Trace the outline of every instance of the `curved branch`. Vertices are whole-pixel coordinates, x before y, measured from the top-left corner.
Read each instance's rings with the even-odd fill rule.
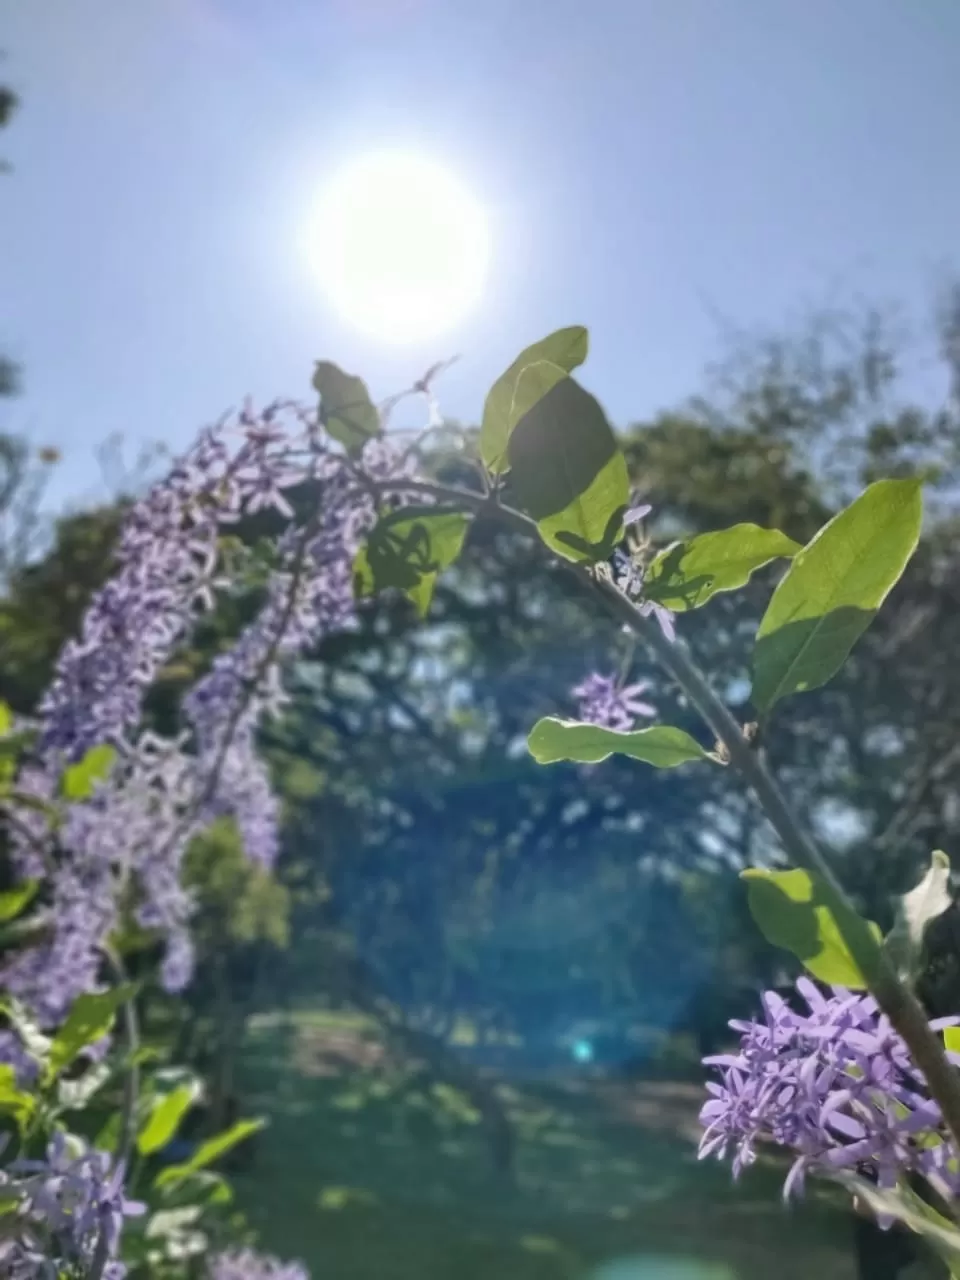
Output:
[[[564,561],[561,565],[581,583],[598,592],[612,614],[642,640],[662,668],[675,680],[725,749],[730,763],[752,791],[790,858],[799,866],[815,873],[822,880],[825,904],[833,913],[841,935],[879,1005],[908,1046],[955,1141],[960,1149],[960,1074],[949,1064],[941,1041],[930,1028],[925,1011],[908,987],[901,981],[864,920],[860,918],[819,848],[805,833],[774,778],[743,735],[742,729],[680,644],[667,640],[656,623],[644,616],[638,607],[609,580],[591,574],[585,566]],[[378,489],[402,488],[460,504],[478,514],[485,513],[519,534],[538,535],[536,523],[523,514],[469,491],[434,483],[399,480],[378,483]],[[545,557],[555,565],[559,560],[543,546]]]

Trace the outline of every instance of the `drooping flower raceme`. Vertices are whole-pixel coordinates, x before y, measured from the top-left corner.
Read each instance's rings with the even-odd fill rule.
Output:
[[[800,978],[796,988],[804,1009],[796,1010],[774,991],[763,994],[764,1020],[729,1024],[742,1035],[738,1052],[706,1058],[705,1063],[719,1071],[721,1080],[708,1083],[710,1097],[700,1112],[704,1131],[699,1154],[732,1158],[734,1176],[755,1160],[759,1144],[769,1142],[793,1151],[796,1157],[784,1185],[785,1197],[801,1193],[808,1171],[857,1170],[871,1174],[881,1187],[891,1187],[907,1172],[919,1173],[942,1193],[960,1192],[960,1161],[946,1134],[940,1112],[901,1038],[870,996],[835,988],[826,996],[810,979]],[[956,1017],[931,1022],[935,1030],[960,1022]]]
[[[95,1258],[102,1257],[106,1263],[103,1274],[106,1280],[123,1280],[127,1270],[117,1257],[124,1218],[144,1213],[144,1205],[126,1199],[123,1189],[124,1165],[114,1165],[106,1153],[93,1150],[71,1152],[63,1135],[58,1133],[50,1144],[45,1160],[17,1160],[0,1172],[0,1195],[17,1198],[16,1207],[5,1220],[6,1229],[0,1239],[0,1273],[15,1280],[45,1280],[67,1268],[77,1268],[85,1275]]]
[[[77,640],[66,644],[41,707],[39,752],[17,784],[40,800],[53,801],[64,765],[94,745],[109,743],[119,754],[111,773],[88,802],[73,805],[56,832],[37,810],[25,810],[11,841],[20,874],[48,879],[50,939],[13,957],[0,978],[46,1025],[54,1025],[78,993],[96,988],[102,944],[117,923],[117,898],[126,893],[144,926],[159,930],[168,938],[163,980],[173,990],[188,982],[193,963],[187,928],[192,905],[180,882],[182,856],[191,838],[213,817],[227,813],[236,819],[251,857],[268,866],[277,852],[277,807],[254,743],[259,720],[282,704],[281,665],[306,646],[354,621],[350,564],[359,541],[375,518],[374,501],[355,486],[309,414],[278,404],[257,415],[246,408],[236,424],[204,433],[192,451],[132,510],[120,535],[117,574],[92,600]],[[288,489],[311,480],[320,496],[315,517],[284,535],[263,610],[229,653],[220,656],[185,704],[187,731],[171,741],[138,732],[146,690],[222,589],[218,540],[222,527],[270,505],[289,519]],[[399,450],[373,440],[369,467],[383,479],[397,473]]]
[[[208,1264],[208,1280],[309,1280],[309,1273],[301,1262],[282,1262],[271,1256],[257,1253],[248,1249],[216,1255]]]
[[[633,729],[638,717],[649,717],[656,714],[655,708],[640,697],[650,688],[649,682],[643,681],[630,685],[622,685],[615,676],[592,673],[571,691],[579,701],[580,720],[603,727],[621,731]]]

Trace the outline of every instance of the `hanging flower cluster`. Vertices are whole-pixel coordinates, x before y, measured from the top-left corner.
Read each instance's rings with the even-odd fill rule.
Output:
[[[254,742],[259,723],[283,704],[281,666],[321,637],[354,624],[351,559],[376,516],[373,499],[358,486],[311,414],[279,402],[256,414],[249,406],[232,422],[204,432],[193,449],[133,508],[120,534],[117,574],[93,597],[78,638],[64,646],[53,682],[40,707],[39,751],[18,780],[18,790],[41,801],[54,801],[64,767],[95,745],[110,744],[118,753],[113,769],[87,802],[72,805],[56,829],[37,809],[25,809],[12,835],[13,854],[22,877],[44,877],[49,887],[48,937],[41,945],[18,952],[0,974],[3,985],[28,1005],[44,1025],[55,1025],[78,994],[96,989],[103,945],[116,924],[121,903],[134,905],[138,922],[167,938],[161,979],[169,990],[180,990],[190,979],[193,961],[188,926],[193,904],[181,883],[181,861],[191,839],[217,815],[235,818],[249,856],[268,867],[277,855],[278,808]],[[147,689],[223,590],[219,541],[223,528],[268,507],[292,520],[288,491],[309,480],[319,494],[316,514],[283,534],[262,611],[185,699],[185,732],[170,741],[138,730]],[[378,479],[409,473],[410,464],[391,442],[372,440],[359,465]]]
[[[796,1157],[784,1185],[785,1198],[801,1193],[809,1170],[869,1172],[881,1188],[893,1187],[904,1173],[918,1173],[945,1196],[960,1193],[960,1160],[945,1132],[940,1112],[902,1040],[872,997],[836,987],[825,996],[811,980],[802,977],[795,985],[805,1008],[799,1013],[772,990],[763,994],[764,1021],[730,1022],[742,1037],[738,1052],[706,1058],[704,1063],[719,1070],[721,1081],[708,1083],[710,1097],[700,1112],[704,1131],[699,1154],[731,1157],[734,1176],[756,1159],[758,1145],[767,1142],[793,1151]],[[959,1023],[960,1017],[930,1022],[935,1031]]]

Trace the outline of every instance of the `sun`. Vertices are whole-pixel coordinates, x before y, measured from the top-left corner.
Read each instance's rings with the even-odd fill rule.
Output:
[[[346,322],[376,340],[397,344],[414,344],[437,337],[456,327],[478,303],[485,284],[490,253],[489,229],[485,212],[451,171],[424,156],[391,151],[369,154],[347,165],[330,179],[310,228],[310,251],[329,302]]]

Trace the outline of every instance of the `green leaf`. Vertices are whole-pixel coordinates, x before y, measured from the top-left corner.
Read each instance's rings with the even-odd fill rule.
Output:
[[[11,709],[6,701],[0,699],[0,737],[5,737],[11,733],[14,721],[13,714]]]
[[[66,799],[76,801],[86,800],[92,796],[97,783],[104,780],[108,776],[116,758],[116,750],[107,744],[91,748],[80,761],[66,769],[61,780],[61,793]]]
[[[156,1099],[146,1122],[137,1138],[137,1148],[142,1155],[148,1155],[166,1146],[175,1135],[183,1118],[198,1098],[200,1090],[198,1082],[190,1082],[181,1085]]]
[[[945,1028],[943,1033],[945,1050],[960,1054],[960,1026]]]
[[[549,717],[539,720],[528,735],[528,748],[539,764],[567,761],[598,763],[615,754],[622,755],[662,768],[671,768],[693,760],[715,759],[684,731],[671,726],[658,726],[627,732],[608,729],[591,724]]]
[[[790,558],[800,550],[800,545],[778,530],[766,529],[751,523],[743,523],[724,530],[704,534],[666,548],[657,555],[648,568],[644,581],[644,595],[676,613],[702,606],[715,594],[743,587],[755,571],[779,558]]]
[[[331,362],[317,361],[312,384],[321,397],[320,412],[321,420],[330,436],[343,444],[349,454],[358,455],[367,441],[381,434],[380,416],[370,397],[366,386],[361,378],[349,375]]]
[[[40,887],[40,881],[27,881],[14,889],[0,894],[0,923],[6,923],[17,918],[35,897]]]
[[[387,514],[380,519],[355,557],[353,568],[355,594],[359,597],[369,596],[388,588],[400,588],[415,603],[421,616],[426,616],[439,573],[455,562],[461,552],[468,526],[468,517],[458,510],[444,507],[411,507]]]
[[[946,854],[938,850],[931,855],[931,864],[925,876],[913,890],[900,897],[894,924],[884,943],[884,948],[901,978],[912,983],[919,974],[924,934],[929,923],[952,905],[952,897],[949,891],[950,861]]]
[[[826,904],[829,897],[820,878],[802,869],[779,871],[751,869],[742,872],[741,877],[747,881],[748,902],[751,914],[768,942],[792,952],[816,979],[852,989],[864,989],[868,982],[841,934],[834,908]],[[845,909],[841,918],[848,930],[854,929],[865,939],[867,930],[878,943],[883,938],[878,925],[864,920],[851,909]]]
[[[491,474],[498,474],[509,469],[507,450],[511,433],[519,420],[535,401],[529,398],[536,393],[536,382],[529,382],[521,395],[518,386],[521,375],[528,367],[539,362],[548,362],[568,374],[585,361],[588,350],[588,332],[581,326],[573,326],[556,331],[525,349],[496,381],[487,396],[484,407],[480,435],[480,450],[483,463]]]
[[[922,522],[922,498],[919,480],[882,480],[870,486],[853,504],[833,518],[796,557],[774,593],[759,629],[754,656],[753,703],[761,713],[768,711],[781,697],[822,686],[834,675],[902,573],[917,544]]]
[[[36,1100],[32,1095],[17,1088],[15,1068],[11,1065],[0,1063],[0,1112],[12,1115],[21,1131],[28,1125],[36,1109]]]
[[[120,1111],[114,1111],[108,1118],[94,1139],[94,1146],[98,1149],[112,1153],[116,1151],[121,1135],[123,1118]]]
[[[227,1130],[202,1144],[189,1161],[161,1170],[153,1185],[159,1189],[179,1182],[218,1159],[241,1142],[260,1130],[265,1126],[266,1121],[262,1119],[246,1119],[237,1122]]]
[[[896,1188],[884,1189],[854,1173],[843,1170],[826,1175],[864,1203],[875,1215],[892,1217],[926,1240],[946,1264],[951,1277],[960,1277],[960,1229],[926,1202],[905,1183],[900,1183]]]
[[[132,999],[138,989],[137,984],[127,983],[98,994],[83,994],[75,1000],[65,1021],[56,1034],[51,1045],[48,1069],[48,1077],[54,1078],[73,1062],[85,1047],[99,1040],[111,1030],[117,1010],[128,1000]]]
[[[537,521],[541,537],[558,554],[570,560],[592,562],[607,559],[623,535],[623,517],[629,504],[629,482],[625,460],[600,404],[570,377],[560,376],[517,423],[508,443],[512,487],[518,503]],[[517,394],[522,395],[527,382],[545,385],[539,365],[522,372]]]

